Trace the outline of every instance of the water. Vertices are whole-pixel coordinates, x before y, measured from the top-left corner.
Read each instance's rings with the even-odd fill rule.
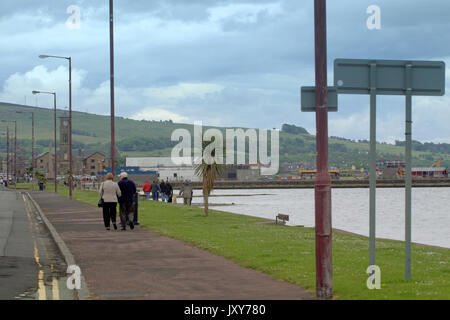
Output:
[[[241,197],[237,196],[211,197],[209,202],[228,205],[213,207],[214,209],[272,219],[279,213],[290,214],[289,225],[303,225],[308,228],[314,226],[314,189],[244,189],[242,190],[214,190],[212,195],[230,195],[241,194],[256,195]],[[412,188],[412,238],[413,242],[450,248],[450,188]],[[352,188],[350,189],[332,189],[332,223],[335,228],[367,236],[369,232],[369,188]],[[378,188],[377,192],[376,211],[376,237],[398,240],[404,240],[404,188]],[[193,203],[203,202],[203,198],[194,198]],[[195,190],[195,195],[201,195],[201,190]]]

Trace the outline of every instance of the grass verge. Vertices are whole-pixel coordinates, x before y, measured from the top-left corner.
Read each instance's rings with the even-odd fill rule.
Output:
[[[265,224],[268,220],[254,217],[210,210],[210,216],[206,217],[200,208],[142,200],[139,204],[139,218],[141,225],[163,235],[190,243],[200,248],[234,261],[240,265],[264,272],[277,279],[294,283],[314,293],[315,283],[315,236],[313,228],[305,228],[269,225]],[[412,281],[404,281],[404,243],[400,241],[378,239],[376,243],[377,251],[377,263],[381,270],[382,289],[378,290],[369,290],[366,285],[367,278],[366,269],[368,265],[368,237],[333,231],[333,283],[335,298],[342,299],[450,299],[450,250],[420,245],[412,245]],[[73,199],[96,206],[98,199],[98,192],[74,190]],[[59,193],[68,197],[67,188],[61,187]]]

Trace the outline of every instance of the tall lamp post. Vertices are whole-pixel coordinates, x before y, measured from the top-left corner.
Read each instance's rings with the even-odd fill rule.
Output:
[[[6,155],[7,159],[6,160],[6,187],[9,183],[9,127],[7,127],[6,132],[1,132],[2,136],[4,133],[6,136],[6,146],[7,144]]]
[[[72,61],[71,57],[58,56],[46,55],[39,55],[39,58],[43,59],[50,58],[63,59],[68,60],[69,64],[69,196],[72,200],[72,191],[73,187],[72,176]]]
[[[111,105],[110,107],[111,113],[110,117],[111,125],[111,151],[110,149],[111,157],[111,171],[114,176],[115,174],[115,112],[114,89],[114,27],[113,0],[109,0],[110,26],[110,94],[111,96],[110,101]]]
[[[56,194],[57,192],[57,187],[58,183],[57,178],[57,171],[58,173],[57,166],[57,123],[56,110],[57,112],[56,103],[56,92],[35,91],[31,91],[33,95],[42,94],[50,94],[54,96],[54,150],[55,148],[54,154],[55,152],[54,159],[54,190]]]
[[[315,182],[315,222],[316,244],[316,294],[318,298],[329,299],[333,297],[332,276],[332,237],[331,200],[331,180],[328,167],[328,109],[327,86],[327,53],[326,30],[326,0],[314,0],[315,48],[316,110],[316,134],[317,164],[317,174]]]
[[[17,185],[17,121],[15,120],[1,120],[1,122],[10,122],[15,124],[15,128],[14,143],[14,181],[15,189],[17,188],[16,183]]]
[[[35,139],[34,118],[34,112],[32,111],[16,111],[17,114],[30,113],[31,113],[32,117],[32,165],[31,163],[32,171],[32,189],[34,192],[34,188],[35,172],[34,174],[35,168],[35,161],[34,157],[35,155],[34,151]]]

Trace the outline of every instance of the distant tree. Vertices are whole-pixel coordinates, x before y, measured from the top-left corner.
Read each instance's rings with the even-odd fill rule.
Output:
[[[295,134],[309,134],[307,130],[302,127],[295,126],[295,125],[284,124],[282,125],[282,129],[281,131],[286,133]]]

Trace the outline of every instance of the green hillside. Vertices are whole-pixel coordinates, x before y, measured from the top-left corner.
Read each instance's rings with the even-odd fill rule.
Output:
[[[170,138],[173,131],[179,128],[184,128],[193,131],[193,125],[174,123],[170,121],[139,121],[118,117],[115,122],[117,148],[122,159],[126,156],[169,156],[172,148],[178,142],[172,142]],[[53,140],[53,110],[12,104],[0,103],[0,119],[18,120],[18,145],[31,155],[31,113],[25,113],[17,114],[16,111],[34,111],[35,115],[36,152],[40,153],[48,150],[48,146]],[[110,121],[108,116],[98,115],[81,112],[73,112],[73,147],[88,150],[97,149],[109,154]],[[315,161],[315,137],[302,128],[291,125],[284,125],[280,134],[280,162],[303,162],[313,165]],[[350,168],[353,164],[358,168],[367,168],[369,145],[367,141],[358,142],[343,138],[330,137],[330,166],[341,168]],[[423,144],[415,141],[413,155],[413,166],[432,166],[440,156],[442,166],[450,166],[450,144]],[[381,143],[377,145],[378,158],[395,160],[403,159],[404,149],[402,142],[398,142],[399,146]],[[2,157],[6,146],[6,139],[1,135],[0,140],[0,154]],[[5,132],[7,123],[0,123],[0,132]],[[57,117],[63,115],[66,111],[58,110]],[[9,123],[10,129],[13,129],[14,125]],[[219,128],[222,132],[226,128]],[[204,126],[204,130],[210,128]]]

